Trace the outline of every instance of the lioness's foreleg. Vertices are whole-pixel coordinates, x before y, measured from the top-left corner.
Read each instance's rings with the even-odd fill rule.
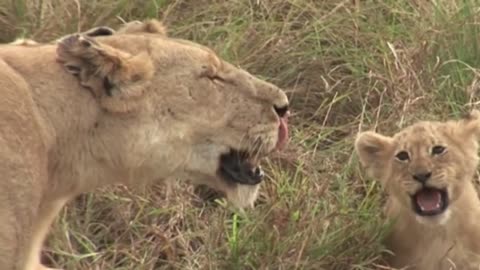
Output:
[[[53,269],[42,265],[40,261],[40,257],[43,244],[51,225],[58,214],[67,201],[67,199],[60,199],[56,200],[42,204],[36,223],[34,227],[30,248],[26,270],[44,270]]]
[[[21,246],[19,238],[21,234],[21,230],[22,229],[18,228],[14,212],[11,204],[6,203],[2,200],[0,200],[1,205],[0,214],[0,261],[1,269],[11,270],[14,269],[20,269],[19,263],[18,261],[21,257]]]

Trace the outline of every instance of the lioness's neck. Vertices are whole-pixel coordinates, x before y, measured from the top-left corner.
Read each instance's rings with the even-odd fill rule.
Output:
[[[7,46],[0,48],[0,58],[9,64],[26,82],[30,87],[31,93],[41,118],[44,120],[50,135],[55,140],[71,136],[77,132],[79,128],[89,127],[94,123],[99,111],[95,100],[88,90],[82,87],[72,75],[65,72],[63,66],[56,62],[56,45],[46,45],[37,47]]]
[[[49,178],[52,196],[59,194],[77,193],[82,190],[78,185],[84,185],[95,186],[98,179],[103,176],[107,180],[111,175],[104,171],[100,170],[102,161],[96,154],[106,152],[111,142],[103,136],[100,143],[93,143],[103,134],[98,130],[107,130],[102,125],[102,112],[97,102],[89,90],[81,86],[73,75],[67,73],[61,65],[55,61],[56,55],[56,46],[23,47],[13,50],[8,47],[0,47],[0,58],[6,61],[29,85],[39,118],[39,124],[45,133],[44,140],[47,145],[49,160]],[[80,178],[86,182],[78,181]]]

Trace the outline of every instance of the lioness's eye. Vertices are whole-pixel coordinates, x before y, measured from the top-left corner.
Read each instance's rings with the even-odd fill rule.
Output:
[[[432,148],[431,153],[433,155],[439,155],[445,152],[446,148],[443,146],[437,145]]]
[[[211,80],[216,81],[225,82],[225,79],[217,75],[213,75],[215,76],[210,77]]]
[[[396,157],[395,155],[396,159],[398,159],[400,161],[405,161],[409,160],[409,155],[406,151],[402,151],[398,153],[397,153]]]

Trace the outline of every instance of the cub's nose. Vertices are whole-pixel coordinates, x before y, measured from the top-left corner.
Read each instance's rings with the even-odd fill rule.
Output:
[[[414,180],[415,180],[423,184],[424,183],[429,179],[430,179],[430,178],[432,174],[431,172],[420,172],[422,173],[417,173],[413,175]]]

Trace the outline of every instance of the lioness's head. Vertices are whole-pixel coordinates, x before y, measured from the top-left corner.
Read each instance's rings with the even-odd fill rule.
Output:
[[[473,111],[467,118],[458,121],[438,122],[419,122],[402,130],[391,137],[384,136],[370,131],[360,133],[356,140],[355,147],[361,162],[366,168],[368,173],[375,178],[381,180],[389,194],[423,222],[438,223],[443,221],[448,217],[449,210],[453,208],[457,200],[461,197],[467,182],[472,180],[478,161],[477,153],[478,147],[477,141],[480,133],[480,115],[479,111]]]
[[[289,102],[284,92],[276,86],[258,78],[222,60],[211,50],[196,43],[167,37],[164,27],[157,22],[151,21],[144,24],[137,22],[129,24],[116,33],[93,37],[81,34],[67,36],[58,43],[58,58],[68,71],[77,76],[81,84],[90,90],[103,109],[98,134],[104,129],[110,129],[108,134],[118,134],[108,142],[121,157],[114,157],[108,166],[121,166],[129,168],[129,172],[136,177],[157,178],[182,176],[225,192],[228,198],[240,207],[251,205],[257,194],[258,184],[262,181],[263,172],[259,165],[260,160],[271,152],[284,146],[288,139],[287,120]]]

